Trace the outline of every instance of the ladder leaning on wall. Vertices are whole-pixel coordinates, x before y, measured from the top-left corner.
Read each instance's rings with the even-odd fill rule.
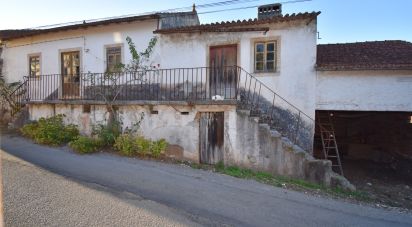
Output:
[[[335,132],[332,120],[333,114],[333,113],[328,112],[326,113],[320,113],[317,118],[318,122],[317,121],[319,128],[320,131],[324,158],[331,161],[332,163],[332,169],[337,170],[343,177],[343,171],[339,152],[335,135]]]

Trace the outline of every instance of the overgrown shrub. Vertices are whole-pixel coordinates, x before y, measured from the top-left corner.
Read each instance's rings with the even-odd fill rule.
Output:
[[[47,118],[40,118],[38,122],[28,124],[24,126],[21,130],[22,134],[30,138],[34,139],[37,143],[51,145],[60,145],[71,141],[75,139],[79,134],[79,132],[76,125],[70,124],[66,126],[63,121],[64,115],[60,114],[55,116]]]
[[[167,143],[165,139],[160,139],[160,140],[152,142],[151,151],[151,155],[156,158],[163,154],[167,147]]]
[[[77,152],[80,153],[84,154],[96,152],[102,145],[102,143],[101,141],[97,139],[84,136],[79,136],[74,140],[69,143],[69,146]]]
[[[146,139],[142,137],[137,137],[135,140],[136,147],[138,148],[138,152],[139,154],[144,156],[150,154],[151,150],[151,141]]]
[[[156,141],[152,141],[140,136],[134,136],[131,134],[122,134],[116,138],[114,145],[113,144],[114,149],[118,151],[121,155],[130,156],[136,155],[138,154],[144,156],[148,155],[157,158],[162,154],[163,154],[167,147],[167,142],[163,139]]]
[[[25,136],[29,138],[34,139],[35,134],[36,136],[36,131],[38,127],[38,123],[37,122],[33,122],[31,123],[25,124],[20,130],[24,137]]]
[[[123,135],[119,135],[115,140],[113,147],[122,155],[128,156],[132,156],[136,154],[137,152],[137,147],[135,143],[135,139],[132,135],[128,134],[121,134]]]
[[[99,140],[101,140],[103,144],[101,145],[106,146],[112,146],[115,142],[116,138],[121,134],[121,127],[120,123],[116,122],[114,122],[110,125],[105,125],[101,124],[94,126],[92,131],[92,135],[97,136]]]

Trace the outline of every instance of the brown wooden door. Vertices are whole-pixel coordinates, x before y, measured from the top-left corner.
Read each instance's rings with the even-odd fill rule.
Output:
[[[200,122],[200,162],[206,164],[215,164],[219,162],[219,161],[223,161],[224,155],[224,112],[211,112],[209,113],[201,113]]]
[[[67,52],[61,53],[61,64],[62,86],[62,97],[65,99],[69,99],[78,98],[80,93],[80,51],[74,51],[72,52]]]
[[[236,97],[237,74],[237,70],[235,66],[237,65],[237,45],[227,45],[225,46],[218,46],[210,47],[210,66],[211,68],[209,84],[211,97],[218,95],[227,99]]]

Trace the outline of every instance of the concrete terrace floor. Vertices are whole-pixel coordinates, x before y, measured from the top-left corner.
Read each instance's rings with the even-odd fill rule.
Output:
[[[412,215],[313,196],[263,184],[250,180],[239,179],[207,171],[193,169],[185,166],[120,157],[104,153],[89,155],[78,155],[65,148],[52,148],[35,144],[28,140],[17,136],[3,135],[1,139],[5,216],[7,226],[135,226],[192,226],[196,225],[215,226],[412,226]]]

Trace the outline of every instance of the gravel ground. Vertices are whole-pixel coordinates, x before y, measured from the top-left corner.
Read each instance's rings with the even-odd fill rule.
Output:
[[[89,185],[86,187],[68,179],[46,171],[3,152],[2,155],[4,189],[5,217],[6,226],[192,226],[197,225],[186,217],[167,207],[149,200],[145,200],[133,194],[125,192],[114,196],[104,188],[98,186]],[[96,186],[98,190],[92,188]],[[120,200],[118,197],[124,197]]]

